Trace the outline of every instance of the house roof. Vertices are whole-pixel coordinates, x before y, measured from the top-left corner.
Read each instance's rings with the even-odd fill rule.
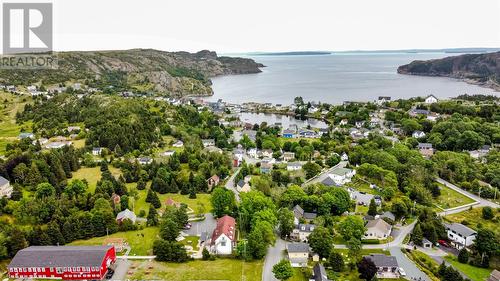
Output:
[[[237,186],[242,187],[247,183],[242,179],[239,181],[238,180]]]
[[[477,232],[474,230],[462,224],[458,223],[453,223],[449,224],[445,224],[446,229],[449,230],[447,229],[454,231],[459,234],[460,234],[465,237],[472,236],[470,235],[475,235]]]
[[[302,164],[299,162],[290,162],[286,164],[288,165],[286,166],[297,167],[302,167]]]
[[[395,220],[395,216],[392,212],[388,211],[384,212],[381,216],[381,218],[388,218],[394,221]]]
[[[317,262],[313,268],[313,279],[316,281],[329,281],[326,271],[323,265]]]
[[[500,281],[500,271],[499,271],[495,269],[495,270],[492,271],[488,279],[486,280],[489,281]]]
[[[234,241],[235,239],[235,220],[232,216],[225,215],[217,220],[217,224],[216,227],[213,232],[212,237],[212,244],[214,244],[217,239],[223,234],[227,236],[230,240]]]
[[[431,143],[418,143],[418,148],[420,149],[424,148],[429,149],[433,147]]]
[[[298,224],[297,228],[299,231],[308,232],[312,232],[314,230],[315,226],[314,224]]]
[[[339,168],[341,167],[334,169],[331,171],[331,174],[340,175],[338,176],[343,176],[348,173],[352,172],[352,170],[347,168]]]
[[[83,266],[87,267],[96,266],[100,267],[107,251],[114,246],[106,245],[108,246],[31,246],[21,250],[15,255],[8,267],[10,268],[15,267],[68,267]]]
[[[210,179],[216,182],[218,182],[220,180],[219,176],[215,175],[214,175],[208,179],[210,180]]]
[[[383,232],[387,232],[391,230],[392,226],[379,217],[378,219],[372,220],[367,222],[366,227],[367,229],[374,228]]]
[[[392,256],[387,256],[383,254],[371,254],[367,256],[364,256],[369,259],[378,267],[398,267],[398,263],[396,257]]]
[[[9,182],[6,178],[5,178],[1,176],[0,177],[0,186],[2,186],[10,183]]]
[[[321,183],[324,185],[328,186],[332,186],[336,185],[335,181],[329,176],[327,175],[323,181]]]
[[[310,248],[308,244],[306,243],[300,242],[296,242],[294,243],[289,243],[287,246],[287,251],[290,253],[298,253],[309,252]]]
[[[293,209],[294,214],[296,218],[300,218],[303,217],[304,211],[299,205],[295,205]]]
[[[135,213],[129,210],[130,209],[125,209],[125,210],[118,213],[116,217],[116,220],[121,220],[126,219],[135,220],[136,218],[136,217]]]

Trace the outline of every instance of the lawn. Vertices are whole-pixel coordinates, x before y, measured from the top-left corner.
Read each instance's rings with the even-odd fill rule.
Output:
[[[207,261],[197,260],[184,263],[169,263],[150,261],[134,261],[131,268],[128,273],[127,279],[134,280],[162,280],[177,281],[200,280],[219,280],[238,281],[242,280],[249,281],[260,281],[262,277],[263,260],[257,261],[245,262],[241,260],[233,259],[217,259],[212,261]]]
[[[176,202],[184,203],[193,210],[195,214],[202,214],[210,212],[212,209],[210,198],[210,194],[197,194],[197,198],[191,200],[188,195],[174,194],[157,194],[163,207],[165,207],[165,203],[168,198],[172,198]],[[134,210],[137,215],[142,209],[147,213],[149,209],[149,203],[145,202],[147,190],[138,190],[137,197],[134,203]]]
[[[440,184],[441,191],[441,195],[435,199],[435,204],[439,207],[443,209],[447,209],[456,207],[468,204],[475,202],[474,200],[460,193],[445,186]]]
[[[444,258],[457,269],[462,272],[466,275],[473,281],[482,281],[487,279],[490,274],[492,270],[493,269],[490,269],[475,267],[471,265],[467,264],[463,264],[459,262],[458,261],[456,257],[448,255]]]
[[[81,148],[85,147],[85,139],[81,139],[77,140],[73,140],[72,142],[74,147],[77,148]]]
[[[16,124],[15,119],[16,113],[22,110],[26,101],[23,101],[23,99],[29,100],[29,97],[21,97],[15,96],[9,93],[0,92],[0,99],[2,106],[0,109],[0,153],[4,153],[6,148],[6,144],[16,141],[22,127],[27,131],[31,131],[31,121],[24,124]],[[6,104],[6,108],[2,107]],[[7,100],[7,102],[3,101]]]
[[[286,281],[308,281],[311,276],[311,269],[301,268],[293,268],[294,275],[289,279]]]
[[[88,191],[92,193],[95,191],[96,186],[97,182],[101,179],[102,173],[99,166],[97,167],[93,167],[91,168],[87,167],[83,167],[78,170],[75,172],[73,172],[73,175],[72,179],[79,179],[81,180],[86,179],[89,185]],[[120,170],[114,167],[110,166],[108,166],[113,176],[118,177],[122,174],[121,173]]]
[[[498,235],[500,235],[500,230],[497,223],[492,220],[486,220],[482,218],[482,208],[474,208],[458,213],[445,216],[445,220],[452,222],[462,223],[473,229],[477,230],[480,223],[483,228],[489,229],[493,231]],[[493,211],[497,214],[498,217],[498,212]]]
[[[198,243],[199,240],[201,238],[197,236],[186,236],[185,239],[180,241],[180,243],[186,246],[190,246],[194,249],[192,250],[197,252],[199,250]]]
[[[130,255],[148,255],[152,254],[152,247],[153,243],[156,239],[159,232],[159,228],[155,227],[149,227],[142,230],[122,232],[115,233],[108,236],[98,237],[93,238],[86,240],[78,240],[71,243],[68,245],[102,245],[105,239],[110,238],[124,238],[131,247]]]

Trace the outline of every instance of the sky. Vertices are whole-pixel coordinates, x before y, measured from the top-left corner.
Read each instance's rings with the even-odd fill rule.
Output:
[[[500,47],[500,0],[315,0],[304,1],[288,0],[254,0],[250,1],[226,0],[54,0],[54,50],[101,50],[143,48],[151,48],[169,51],[196,51],[204,49],[214,50],[220,53],[254,52],[259,51],[296,51],[319,50],[337,51],[346,50],[380,50],[482,47]]]

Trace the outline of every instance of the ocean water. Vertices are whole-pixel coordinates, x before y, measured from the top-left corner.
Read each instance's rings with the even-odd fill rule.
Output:
[[[339,104],[345,101],[373,101],[379,96],[389,96],[393,98],[407,98],[432,94],[439,98],[448,98],[457,96],[461,94],[491,94],[500,95],[500,93],[490,89],[472,85],[450,78],[403,75],[397,73],[397,67],[415,60],[422,60],[440,58],[458,54],[432,53],[342,53],[344,54],[297,56],[255,56],[250,58],[266,65],[262,73],[254,74],[223,76],[212,78],[214,94],[206,100],[213,100],[222,99],[227,102],[235,103],[250,102],[266,102],[286,104],[291,104],[295,96],[302,96],[304,100]]]

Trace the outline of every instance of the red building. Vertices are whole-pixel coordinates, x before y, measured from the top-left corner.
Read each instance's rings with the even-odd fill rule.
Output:
[[[93,280],[102,280],[110,265],[116,261],[116,254],[113,246],[32,246],[19,251],[12,260],[8,267],[9,278],[42,278],[72,280],[82,280],[86,279]]]

